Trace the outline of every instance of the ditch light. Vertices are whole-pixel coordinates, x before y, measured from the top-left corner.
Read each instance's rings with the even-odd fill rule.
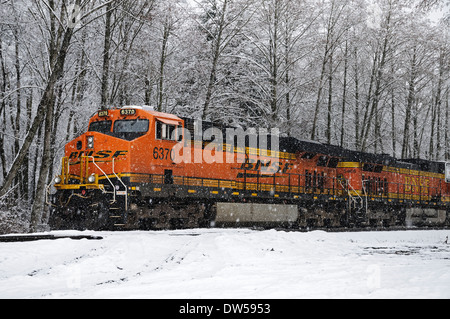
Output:
[[[92,136],[88,136],[87,139],[87,148],[89,149],[93,149],[94,147],[94,137]]]

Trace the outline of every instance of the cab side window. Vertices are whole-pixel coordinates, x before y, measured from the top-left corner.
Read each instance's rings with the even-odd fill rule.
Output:
[[[177,126],[163,123],[158,121],[156,121],[156,139],[165,140],[178,141],[180,140],[176,133]]]
[[[162,126],[164,124],[158,121],[156,121],[156,139],[162,139]]]

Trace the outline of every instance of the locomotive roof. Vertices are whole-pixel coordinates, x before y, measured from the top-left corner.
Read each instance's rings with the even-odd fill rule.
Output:
[[[390,166],[401,168],[425,171],[439,173],[444,173],[445,167],[445,163],[419,159],[397,159],[387,154],[379,154],[369,153],[345,149],[339,146],[321,143],[313,141],[301,140],[291,137],[280,137],[280,150],[282,151],[295,153],[296,152],[306,152],[326,155],[333,157],[338,157],[348,161],[367,163]]]
[[[443,162],[438,162],[420,159],[402,159],[401,162],[410,164],[414,165],[419,168],[419,170],[432,172],[441,173],[443,174],[445,171],[445,163]]]
[[[298,152],[306,152],[327,155],[333,157],[338,157],[349,161],[368,162],[378,164],[389,165],[394,160],[391,156],[384,154],[374,154],[350,150],[339,146],[307,140],[300,140],[293,137],[280,137],[280,150],[293,153]]]
[[[155,111],[153,107],[144,105],[145,106],[126,106],[121,108],[124,109],[139,109],[143,110],[148,113],[156,117],[158,117],[170,119],[178,121],[183,121],[181,118],[173,114],[166,113]]]
[[[378,154],[356,151],[343,148],[339,146],[333,145],[307,140],[300,140],[293,137],[280,137],[280,150],[286,152],[292,153],[303,152],[326,155],[332,157],[337,157],[344,161],[367,163],[389,166],[408,169],[439,173],[444,173],[445,169],[445,163],[419,159],[402,159],[400,160],[387,154]]]

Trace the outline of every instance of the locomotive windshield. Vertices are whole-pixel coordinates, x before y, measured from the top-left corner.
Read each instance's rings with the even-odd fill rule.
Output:
[[[144,133],[148,131],[149,125],[149,120],[145,119],[137,119],[135,120],[119,120],[115,121],[114,126],[114,132],[117,133]]]
[[[133,120],[116,120],[114,124],[113,135],[114,136],[131,141],[141,136],[145,135],[149,128],[149,119],[135,119]]]
[[[89,127],[89,131],[94,132],[106,133],[110,133],[111,129],[112,122],[111,120],[107,120],[105,121],[100,121],[91,123]]]

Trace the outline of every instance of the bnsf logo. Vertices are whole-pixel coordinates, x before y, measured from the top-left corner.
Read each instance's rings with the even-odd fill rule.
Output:
[[[269,161],[265,161],[257,160],[256,162],[252,159],[246,159],[246,161],[241,165],[240,169],[251,171],[260,171],[261,174],[267,175],[279,173],[280,171],[284,174],[291,169],[291,163],[285,163],[283,168],[283,163],[274,161],[275,162]],[[239,172],[236,178],[243,178],[245,173]],[[257,174],[248,174],[247,172],[246,177],[254,177],[259,175]]]
[[[70,154],[69,159],[77,159],[81,157],[82,156],[92,156],[96,159],[105,159],[110,157],[113,158],[119,158],[117,157],[127,155],[128,151],[112,151],[108,150],[106,151],[98,151],[94,153],[94,151],[89,151],[73,152]]]

